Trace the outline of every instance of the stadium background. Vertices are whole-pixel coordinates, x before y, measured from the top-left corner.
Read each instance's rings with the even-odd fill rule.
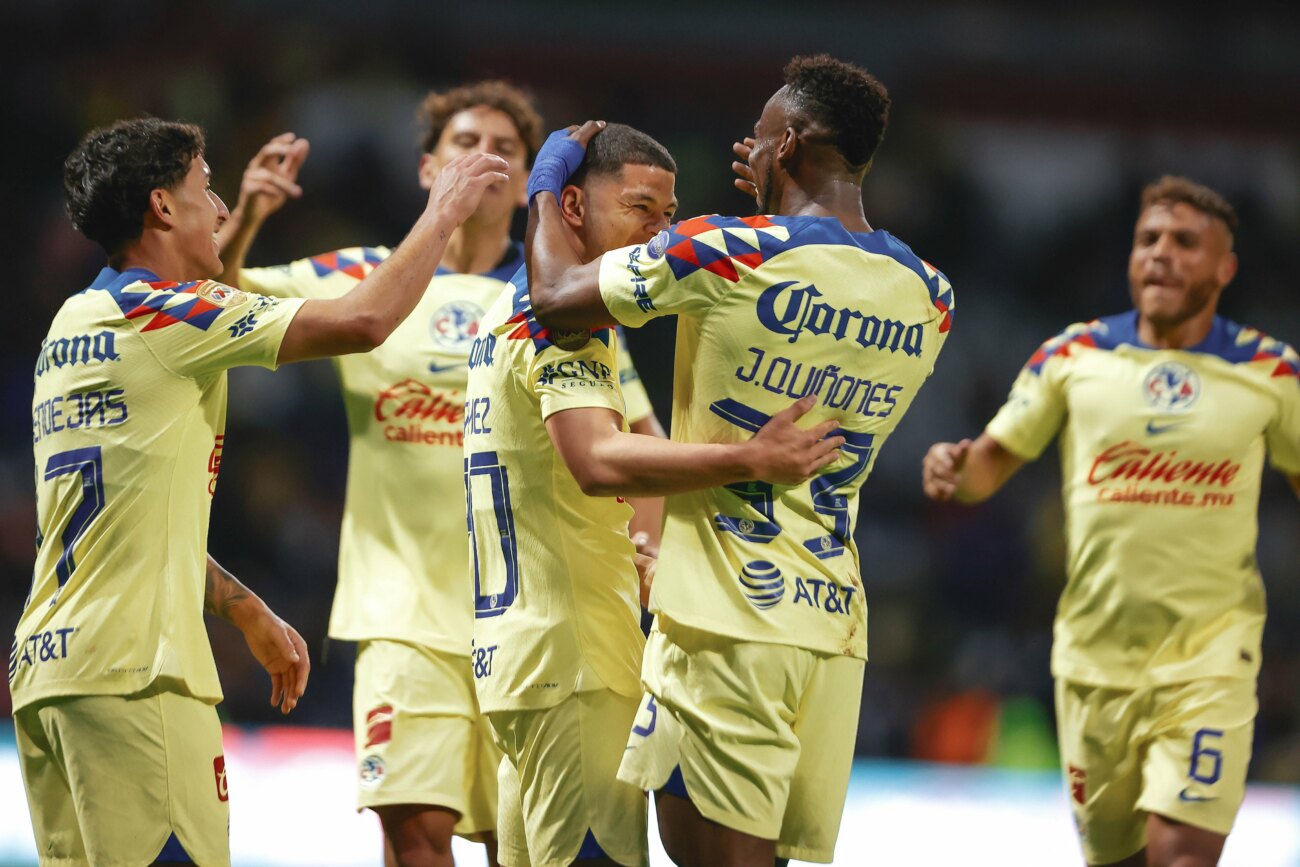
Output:
[[[227,0],[220,4],[44,0],[6,5],[0,22],[8,35],[3,92],[10,132],[1,142],[11,211],[0,244],[7,267],[7,338],[0,345],[0,622],[11,631],[29,586],[35,521],[28,416],[33,358],[50,319],[65,295],[82,288],[102,264],[101,253],[72,230],[62,210],[61,161],[89,127],[144,112],[205,126],[214,187],[233,206],[243,165],[267,137],[288,129],[311,139],[312,152],[300,178],[306,194],[271,220],[252,251],[249,264],[273,264],[351,244],[396,244],[419,210],[415,109],[425,90],[498,75],[532,90],[550,127],[592,116],[629,122],[657,136],[677,157],[681,216],[751,209],[730,184],[730,143],[749,131],[790,54],[822,50],[865,64],[887,84],[895,101],[891,127],[864,189],[868,219],[902,238],[951,277],[959,300],[956,325],[938,370],[889,444],[864,490],[857,530],[870,609],[870,650],[857,748],[862,757],[931,759],[1037,768],[1054,766],[1048,655],[1052,614],[1064,577],[1059,478],[1054,452],[1029,467],[989,504],[974,511],[928,504],[919,492],[920,459],[930,442],[975,434],[998,407],[1015,373],[1039,342],[1074,321],[1128,308],[1125,267],[1139,188],[1162,172],[1185,173],[1222,191],[1241,211],[1240,274],[1224,295],[1221,313],[1300,343],[1300,53],[1300,7],[1240,2],[1205,12],[1178,4],[913,3],[874,11],[859,3],[784,4],[404,3],[399,0]],[[310,691],[292,719],[297,725],[349,726],[351,659],[348,645],[324,647],[346,466],[346,430],[334,375],[328,363],[233,373],[221,482],[214,503],[210,551],[303,633],[314,653]],[[1259,558],[1270,600],[1252,780],[1300,784],[1300,511],[1280,477],[1270,472],[1263,488]],[[234,630],[217,623],[211,631],[226,693],[222,716],[237,724],[276,723],[265,682]],[[672,324],[662,322],[629,336],[638,366],[665,424],[670,404]],[[431,509],[459,501],[431,491]]]

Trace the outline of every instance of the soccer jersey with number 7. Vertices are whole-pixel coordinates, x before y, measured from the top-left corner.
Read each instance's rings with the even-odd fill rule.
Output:
[[[271,299],[212,282],[168,283],[141,269],[120,273],[106,267],[88,289],[68,299],[56,315],[36,361],[32,418],[39,535],[32,590],[17,628],[8,666],[14,710],[48,697],[131,694],[164,677],[172,688],[209,703],[219,702],[221,693],[203,619],[206,543],[211,499],[221,465],[229,367],[244,365],[274,366],[285,331],[302,302]]]

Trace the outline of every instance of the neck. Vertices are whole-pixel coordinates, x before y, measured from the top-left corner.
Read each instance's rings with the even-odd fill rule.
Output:
[[[116,254],[109,257],[109,266],[120,272],[135,269],[143,269],[152,273],[162,280],[181,282],[209,279],[214,275],[203,273],[198,273],[193,264],[189,263],[167,245],[158,242],[147,229],[140,239],[127,245]]]
[[[871,232],[872,228],[866,219],[862,203],[861,180],[839,176],[822,176],[813,179],[812,183],[801,183],[792,178],[785,186],[777,203],[776,213],[786,216],[802,216],[833,217],[843,224],[846,229],[853,232]]]
[[[455,230],[448,241],[440,263],[444,268],[463,274],[480,274],[490,271],[500,262],[509,246],[510,214],[505,219],[492,223],[484,223],[472,217]]]
[[[1139,313],[1137,332],[1139,340],[1151,347],[1159,349],[1184,349],[1195,346],[1203,341],[1208,335],[1212,327],[1215,314],[1215,307],[1207,304],[1207,308],[1189,319],[1174,323],[1160,323],[1152,321]]]

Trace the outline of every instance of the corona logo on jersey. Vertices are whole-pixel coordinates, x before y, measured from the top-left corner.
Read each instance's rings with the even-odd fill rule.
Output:
[[[925,327],[920,323],[908,325],[898,320],[884,319],[849,308],[841,308],[815,300],[824,296],[813,283],[799,288],[795,280],[772,285],[762,292],[757,301],[755,310],[759,322],[770,331],[788,337],[788,342],[793,345],[802,334],[828,335],[837,341],[849,339],[864,347],[892,353],[900,351],[909,356],[921,356]]]
[[[429,329],[431,338],[438,346],[449,349],[461,348],[472,341],[478,333],[483,310],[476,305],[465,301],[453,301],[439,308],[430,318]]]
[[[1144,377],[1143,392],[1146,401],[1153,407],[1164,412],[1185,412],[1195,404],[1201,393],[1200,379],[1196,372],[1184,365],[1176,362],[1164,362],[1155,367]]]
[[[750,603],[760,610],[770,609],[779,603],[785,594],[785,580],[780,570],[768,561],[752,561],[744,566],[738,578],[743,593]]]
[[[440,391],[413,379],[406,379],[379,391],[374,406],[374,417],[377,422],[384,423],[383,434],[387,441],[442,446],[463,447],[464,395],[456,390]]]

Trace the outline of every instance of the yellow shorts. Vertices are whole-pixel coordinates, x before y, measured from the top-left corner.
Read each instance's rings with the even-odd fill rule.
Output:
[[[204,865],[230,865],[229,810],[220,725],[213,706],[174,692],[153,688],[134,696],[88,696],[52,699],[23,708],[15,714],[16,741],[41,865],[145,865],[153,863],[165,846],[179,842],[193,862]]]
[[[619,770],[619,778],[642,789],[685,794],[704,817],[746,834],[777,841],[777,857],[831,863],[851,773],[865,661],[851,657],[823,655],[792,646],[744,642],[658,620],[646,646],[642,677],[646,691]]]
[[[506,867],[566,867],[577,858],[604,856],[629,867],[648,865],[647,821],[648,803],[641,791],[616,779],[616,771],[637,707],[637,701],[604,688],[572,694],[557,706],[541,710],[498,712],[488,715],[506,759],[501,762],[498,842],[500,863]]]
[[[1257,705],[1255,680],[1216,678],[1135,690],[1115,689],[1085,685],[1057,678],[1055,690],[1061,758],[1085,855],[1090,863],[1112,863],[1144,849],[1147,813],[1153,813],[1223,835],[1229,833],[1243,799]]]
[[[354,690],[354,732],[358,773],[358,809],[407,804],[440,806],[461,814],[454,832],[469,837],[496,830],[497,768],[500,758],[484,716],[479,712],[468,655],[460,656],[402,642],[379,640],[358,643]]]

